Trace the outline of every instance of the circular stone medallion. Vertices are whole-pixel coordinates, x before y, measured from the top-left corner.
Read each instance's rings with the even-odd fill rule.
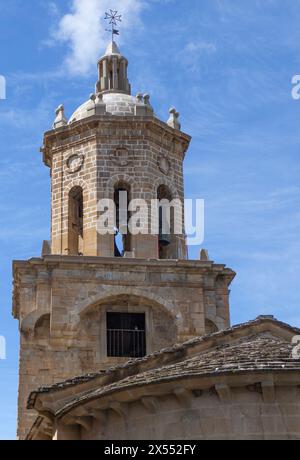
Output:
[[[84,157],[83,155],[73,154],[66,160],[67,171],[70,175],[71,174],[78,172],[82,168],[84,161]]]

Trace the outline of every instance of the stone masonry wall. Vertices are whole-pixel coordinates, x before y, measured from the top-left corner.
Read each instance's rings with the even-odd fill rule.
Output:
[[[147,346],[147,354],[180,342],[205,334],[206,306],[207,291],[211,292],[218,283],[217,279],[224,278],[224,296],[233,273],[222,266],[201,262],[155,261],[49,256],[44,259],[33,259],[28,262],[15,262],[15,296],[14,315],[20,320],[21,340],[19,400],[19,436],[22,440],[30,428],[35,416],[26,410],[26,403],[30,392],[44,385],[52,384],[79,375],[107,368],[125,360],[106,358],[106,311],[145,313],[147,326],[146,332]],[[222,307],[219,302],[219,306],[215,305],[215,310],[222,308],[227,312],[226,317],[218,317],[214,318],[216,324],[225,328],[229,326],[227,299]]]
[[[131,199],[145,199],[150,208],[151,200],[156,199],[158,187],[163,184],[169,189],[173,199],[184,200],[183,162],[185,151],[187,147],[186,140],[181,142],[168,132],[168,127],[155,125],[144,121],[133,121],[120,118],[117,124],[112,120],[106,119],[100,124],[96,123],[86,126],[82,134],[76,134],[71,131],[62,140],[46,141],[48,154],[51,158],[52,184],[52,254],[68,254],[68,213],[69,191],[76,186],[82,187],[84,198],[84,255],[110,257],[114,255],[113,237],[97,236],[97,200],[114,197],[114,187],[119,183],[127,183],[131,189]],[[157,237],[150,235],[133,236],[133,249],[137,258],[158,258],[158,246]],[[185,259],[186,255],[184,235],[178,235],[172,258]],[[149,225],[149,214],[141,224]]]
[[[122,439],[133,440],[204,440],[291,440],[300,439],[300,421],[299,388],[289,386],[276,388],[277,397],[275,403],[265,403],[259,393],[251,392],[245,387],[236,388],[232,390],[232,400],[230,404],[221,402],[216,394],[210,391],[203,392],[200,398],[193,398],[193,403],[190,407],[180,404],[174,395],[166,395],[159,398],[156,408],[156,414],[146,410],[144,405],[139,401],[130,404],[125,418],[112,411],[108,412],[105,424],[99,420],[94,419],[93,428],[88,432],[83,429],[76,433],[77,439],[88,440],[118,440]],[[70,433],[65,432],[63,427],[58,432],[58,439],[69,439]]]

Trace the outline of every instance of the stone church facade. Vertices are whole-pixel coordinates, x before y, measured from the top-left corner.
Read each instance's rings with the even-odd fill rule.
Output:
[[[153,199],[184,200],[183,163],[191,138],[181,131],[178,112],[172,108],[167,124],[156,117],[147,94],[132,96],[127,74],[128,62],[113,41],[99,61],[96,91],[67,121],[63,106],[58,107],[52,131],[45,133],[42,151],[44,163],[51,171],[51,241],[44,241],[42,257],[13,263],[14,282],[13,315],[19,320],[21,341],[18,428],[18,439],[133,439],[300,438],[300,362],[291,357],[291,340],[299,331],[268,317],[262,317],[251,323],[230,329],[229,290],[236,273],[224,265],[211,262],[206,252],[202,251],[200,260],[188,260],[185,234],[156,235],[142,230],[149,227],[150,215],[142,215],[140,234],[123,234],[121,251],[117,246],[115,233],[105,234],[99,228],[99,200],[111,199],[119,210],[118,195],[125,191],[130,201],[143,199],[150,206]],[[116,222],[116,234],[120,231],[120,222]]]

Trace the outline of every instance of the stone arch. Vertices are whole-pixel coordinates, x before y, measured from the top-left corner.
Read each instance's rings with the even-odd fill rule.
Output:
[[[179,195],[177,188],[173,184],[170,179],[165,177],[166,178],[157,178],[154,184],[154,188],[153,192],[155,195],[155,199],[159,200],[160,203],[167,199],[169,203],[175,204],[174,211],[170,216],[170,209],[169,214],[170,220],[166,228],[170,231],[161,233],[162,222],[168,223],[168,221],[163,218],[161,214],[161,207],[159,211],[159,227],[160,231],[159,240],[159,259],[176,259],[185,258],[186,251],[185,246],[185,241],[183,236],[185,232],[184,227],[185,224],[184,219],[184,205],[183,200]]]
[[[210,334],[218,332],[219,328],[218,327],[212,319],[208,318],[206,318],[205,321],[205,332],[206,334]]]
[[[27,334],[34,333],[37,324],[46,316],[50,316],[50,313],[42,312],[38,310],[36,310],[25,316],[21,324],[20,328],[21,332]]]
[[[92,330],[95,338],[98,342],[98,363],[107,358],[108,349],[107,336],[107,313],[110,312],[120,313],[143,314],[145,318],[145,330],[146,344],[147,355],[169,346],[175,342],[178,335],[178,322],[176,316],[177,312],[172,304],[154,293],[150,293],[139,288],[116,286],[109,286],[100,293],[77,306],[77,324],[74,328],[85,335],[87,330]]]
[[[171,180],[165,177],[164,178],[160,177],[156,179],[153,184],[153,193],[156,199],[157,194],[157,190],[158,190],[160,186],[164,186],[168,188],[170,191],[172,195],[172,199],[176,199],[180,198],[177,188],[176,188]]]
[[[68,196],[71,190],[76,187],[81,187],[85,196],[88,194],[88,188],[86,183],[84,180],[76,178],[73,178],[64,188],[64,195],[67,196]]]
[[[108,198],[113,199],[114,195],[114,190],[116,185],[121,183],[126,184],[131,187],[133,198],[137,195],[140,188],[140,183],[136,181],[136,178],[134,178],[126,174],[116,174],[109,179],[105,186],[105,197]]]
[[[71,191],[77,187],[79,187],[82,189],[83,197],[83,202],[84,208],[88,208],[88,203],[92,198],[92,197],[89,192],[86,182],[80,179],[72,179],[64,189],[63,194],[63,202],[65,203],[69,203],[69,196]],[[67,205],[67,212],[65,218],[69,220],[69,210]]]
[[[41,316],[36,322],[34,326],[34,334],[36,338],[48,338],[50,335],[50,322],[51,320],[50,313]]]
[[[127,199],[128,201],[127,206],[129,206],[130,201],[138,194],[139,186],[132,177],[126,174],[114,174],[107,182],[101,194],[106,200],[110,200],[114,201],[116,208],[116,213],[115,218],[116,226],[120,232],[121,230],[118,224],[119,218],[117,201],[116,196],[116,189],[122,189],[127,191]],[[126,228],[127,232],[122,235],[118,233],[119,242],[117,244],[117,234],[116,237],[111,236],[111,239],[115,238],[113,244],[114,248],[114,255],[118,257],[123,257],[125,253],[130,253],[132,250],[132,236]],[[127,225],[129,218],[129,213],[127,213]],[[124,228],[124,221],[123,226]]]
[[[155,306],[161,309],[166,312],[175,320],[177,312],[176,312],[172,303],[164,299],[160,296],[154,293],[146,291],[140,288],[126,287],[113,286],[100,293],[86,301],[79,304],[77,308],[78,314],[81,317],[96,307],[100,306],[105,303],[112,302],[117,300],[123,296],[125,296],[137,299],[149,304],[151,306]]]

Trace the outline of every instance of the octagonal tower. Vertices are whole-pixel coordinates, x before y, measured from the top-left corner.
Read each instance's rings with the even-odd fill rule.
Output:
[[[58,108],[53,130],[45,134],[43,151],[45,164],[51,168],[52,192],[52,213],[51,254],[111,257],[115,255],[115,239],[113,234],[105,235],[96,228],[99,223],[99,200],[108,199],[114,200],[116,190],[127,190],[130,200],[145,200],[148,206],[149,212],[143,216],[141,232],[137,235],[128,236],[125,245],[126,255],[135,258],[160,259],[186,259],[186,250],[183,220],[181,233],[162,242],[158,235],[151,235],[151,200],[166,198],[184,200],[183,181],[183,160],[191,138],[180,131],[176,116],[172,112],[168,124],[162,122],[155,116],[147,94],[132,96],[127,76],[127,61],[121,54],[116,44],[112,42],[98,63],[99,77],[96,87],[97,93],[75,111],[68,122],[65,118],[62,106]]]

